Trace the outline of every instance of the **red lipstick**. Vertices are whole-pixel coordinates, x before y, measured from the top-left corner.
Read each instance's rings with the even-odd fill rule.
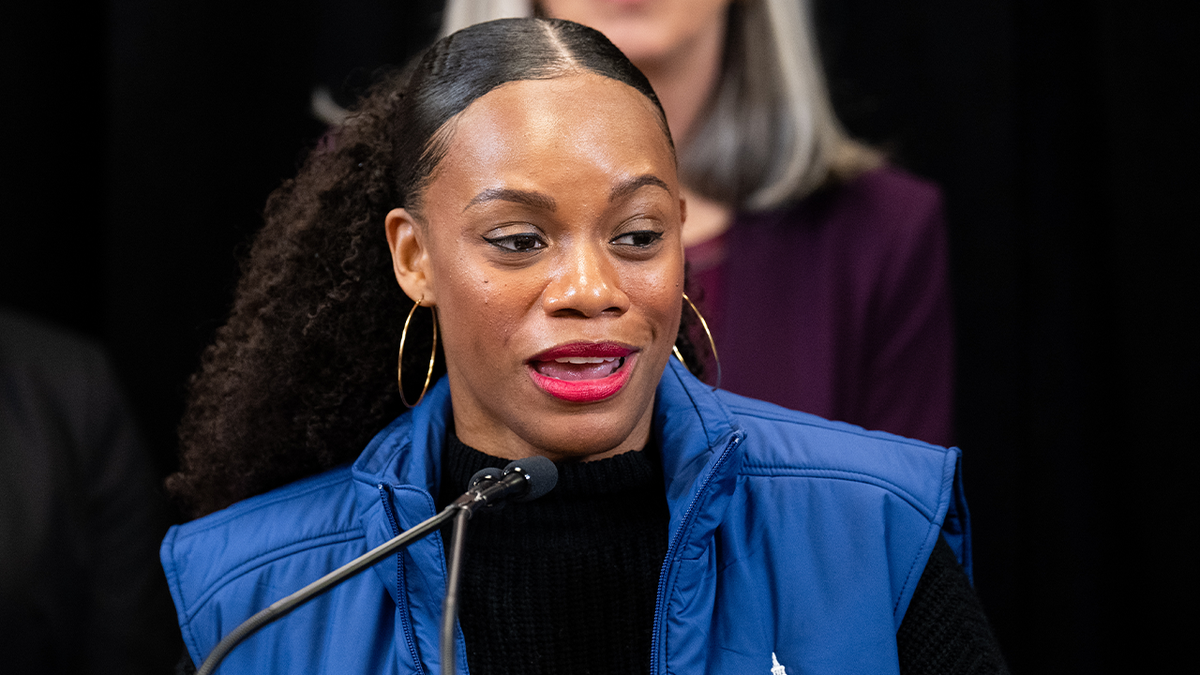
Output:
[[[584,403],[599,401],[617,394],[628,381],[637,358],[638,350],[613,342],[594,343],[576,342],[552,348],[532,357],[528,362],[530,375],[535,384],[554,397],[571,402]]]

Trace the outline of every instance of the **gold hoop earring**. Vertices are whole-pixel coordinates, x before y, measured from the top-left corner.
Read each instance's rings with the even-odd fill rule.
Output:
[[[400,396],[403,404],[410,409],[419,405],[428,390],[435,362],[438,337],[438,327],[435,307],[431,306],[433,329],[433,343],[426,378],[420,395],[415,403],[409,404],[403,392],[402,369],[404,348],[410,323],[417,307],[421,306],[423,296],[414,303],[407,317],[403,327],[397,362],[397,380]]]
[[[717,373],[717,379],[716,384],[712,388],[715,390],[720,387],[722,376],[721,366],[718,352],[711,332],[705,319],[696,306],[684,291],[682,296],[700,321],[701,326],[704,330],[716,363]],[[686,366],[686,363],[677,347],[673,345],[672,351],[676,358]]]

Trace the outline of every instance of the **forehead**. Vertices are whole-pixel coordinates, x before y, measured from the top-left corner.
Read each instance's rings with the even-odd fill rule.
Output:
[[[654,104],[634,88],[610,78],[586,72],[545,80],[523,80],[503,84],[473,102],[450,124],[451,139],[439,173],[444,170],[477,174],[498,171],[534,174],[585,168],[624,174],[630,172],[667,174],[674,179],[675,159]]]

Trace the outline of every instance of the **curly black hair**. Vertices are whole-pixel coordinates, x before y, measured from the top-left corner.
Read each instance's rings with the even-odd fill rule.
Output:
[[[438,41],[410,67],[384,76],[357,106],[347,122],[310,153],[297,176],[281,185],[267,200],[264,228],[257,234],[243,268],[230,318],[203,354],[200,368],[190,381],[188,404],[180,426],[181,470],[167,479],[168,490],[193,518],[355,458],[368,441],[404,409],[397,391],[395,363],[402,325],[413,304],[396,283],[384,231],[385,214],[398,206],[419,212],[422,191],[445,152],[449,140],[437,130],[476,99],[507,81],[550,78],[584,69],[631,85],[657,105],[664,133],[670,138],[660,104],[645,77],[601,33],[571,22],[540,19],[508,19],[473,26]],[[432,333],[432,312],[417,310],[406,346],[406,391],[418,392],[424,380]],[[680,350],[692,354],[685,330],[681,330]]]

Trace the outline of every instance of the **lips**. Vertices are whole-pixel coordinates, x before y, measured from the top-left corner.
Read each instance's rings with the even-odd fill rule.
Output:
[[[527,362],[530,370],[530,375],[536,385],[554,397],[571,402],[586,403],[606,399],[618,393],[628,381],[637,357],[637,350],[621,344],[609,342],[597,343],[578,342],[556,347],[536,355]]]

